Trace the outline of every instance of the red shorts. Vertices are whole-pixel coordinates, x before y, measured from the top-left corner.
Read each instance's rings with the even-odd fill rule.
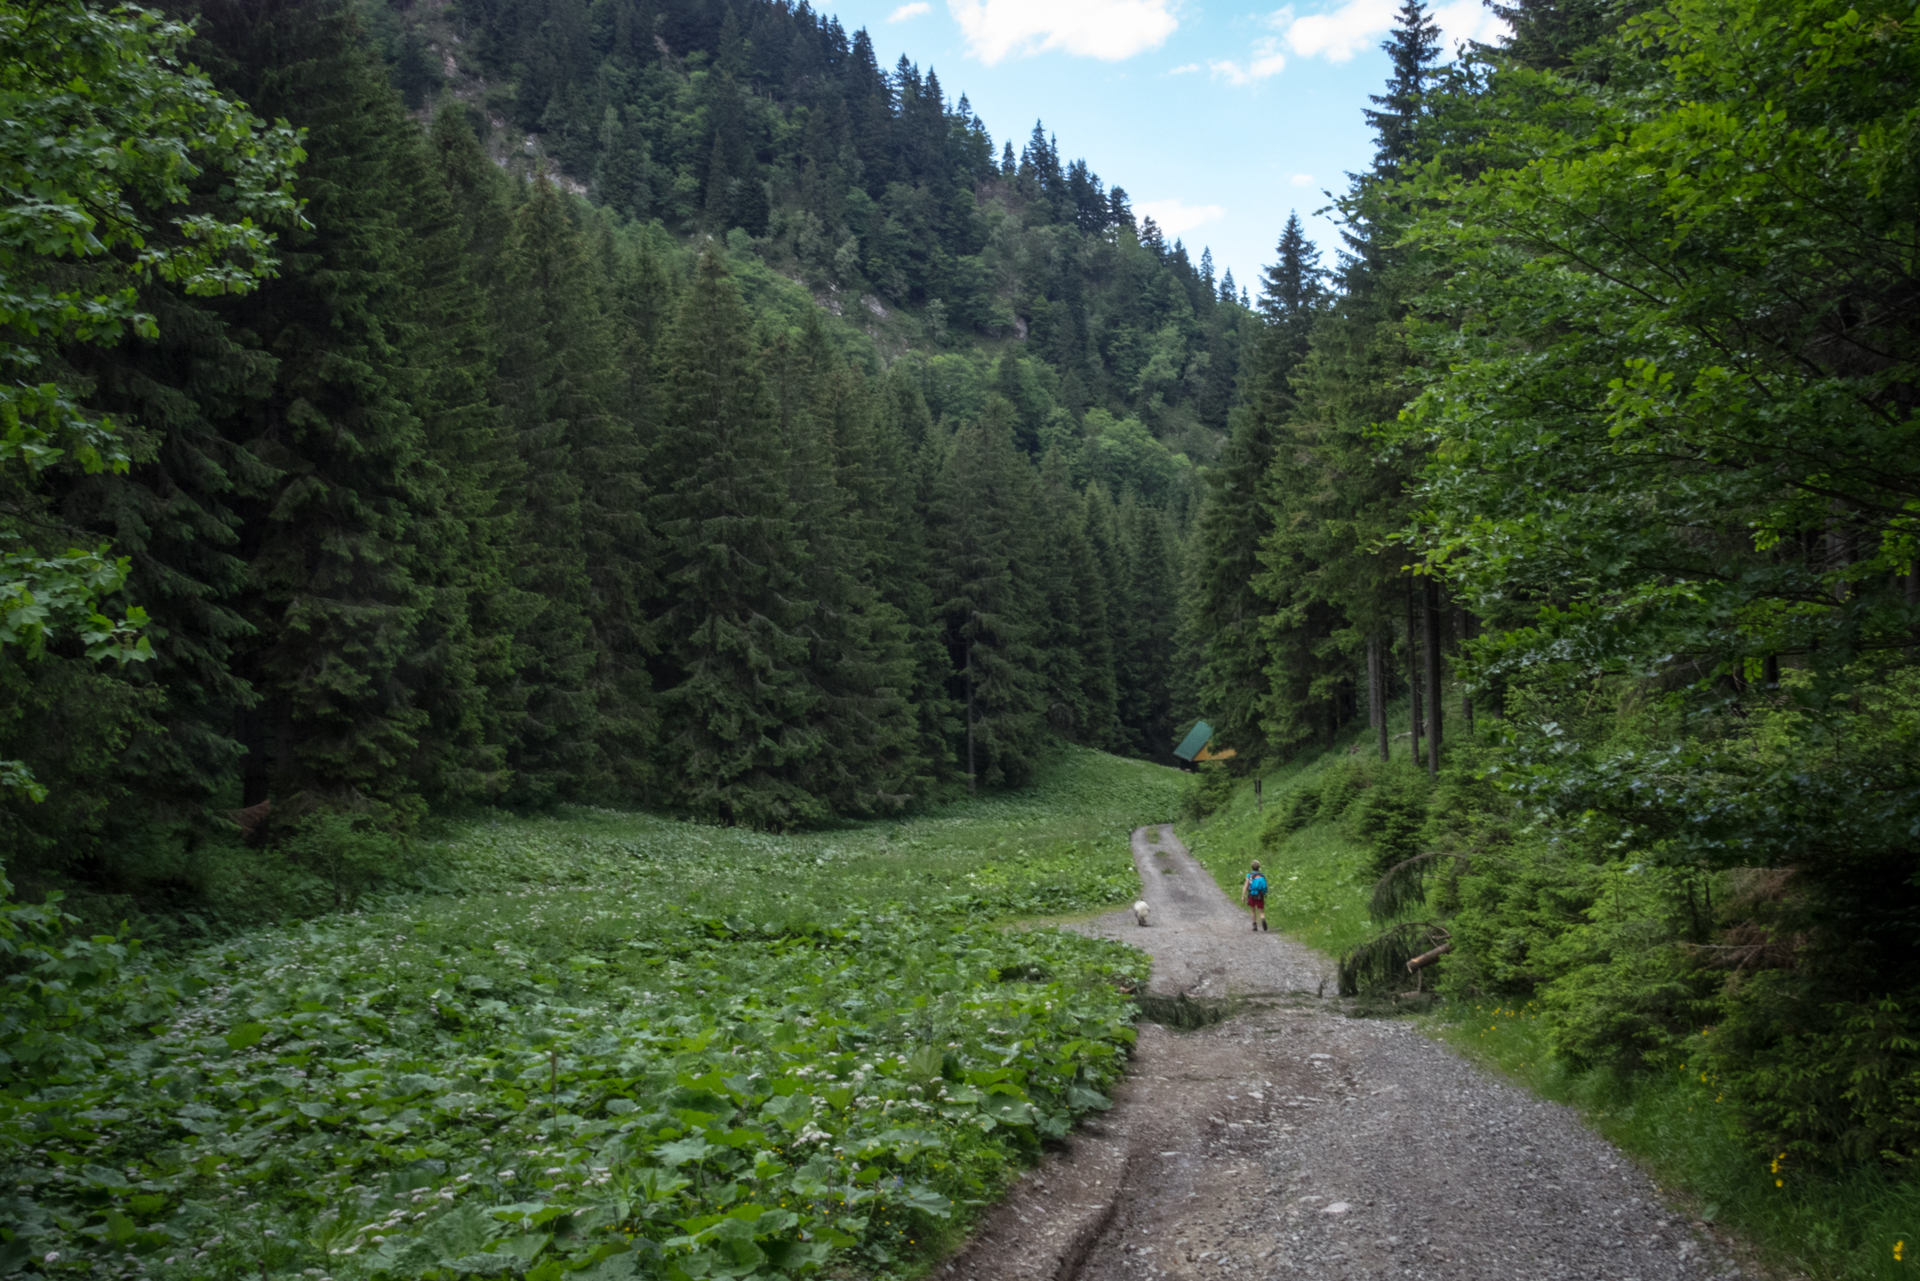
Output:
[[[1264,909],[1266,895],[1248,895],[1247,902],[1250,907],[1256,909]]]

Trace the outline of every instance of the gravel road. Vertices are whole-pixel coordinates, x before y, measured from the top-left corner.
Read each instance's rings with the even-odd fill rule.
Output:
[[[1154,957],[1154,993],[1247,997],[1245,1013],[1189,1034],[1144,1023],[1128,1079],[1116,1093],[1115,1106],[1029,1172],[936,1276],[1001,1281],[1143,1278],[1428,1278],[1437,1281],[1699,1281],[1746,1276],[1719,1245],[1670,1210],[1647,1176],[1563,1109],[1495,1078],[1399,1021],[1345,1017],[1327,959],[1277,933],[1258,933],[1166,827],[1136,830],[1132,848],[1152,911],[1150,927],[1137,927],[1131,913],[1115,913],[1077,927],[1144,948]]]

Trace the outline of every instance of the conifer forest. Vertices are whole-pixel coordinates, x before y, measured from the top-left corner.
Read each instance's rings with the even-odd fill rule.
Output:
[[[1420,955],[1442,999],[1526,1003],[1568,1070],[1704,1072],[1746,1147],[1790,1168],[1904,1181],[1920,1149],[1920,12],[1907,0],[1513,0],[1499,42],[1445,51],[1425,0],[1403,0],[1371,109],[1372,162],[1333,197],[1341,242],[1312,244],[1297,210],[1273,209],[1273,261],[1244,283],[1159,227],[1046,127],[995,140],[959,89],[800,0],[0,0],[0,1171],[0,1274],[328,1277],[902,1275],[1017,1162],[1104,1102],[1129,1043],[1126,948],[991,924],[1130,899],[1096,843],[1181,807],[1196,821],[1272,772],[1333,752],[1321,782],[1263,810],[1268,858],[1312,822],[1338,823],[1364,851],[1370,927],[1338,960],[1345,995],[1391,994]],[[893,1036],[901,1101],[945,1090],[946,1130],[872,1130],[862,1188],[797,1150],[819,1124],[780,1062],[874,1072]],[[483,1130],[540,1096],[542,1195],[495,1167]],[[952,806],[990,825],[994,863],[941,863]],[[416,1238],[366,1234],[376,1208],[455,1205]],[[926,839],[928,882],[913,889],[859,869]],[[728,882],[794,899],[750,921],[726,907]],[[1223,759],[1185,767],[1173,748],[1202,719]],[[1027,1076],[977,1018],[1053,1058]],[[864,1006],[813,1000],[825,956]],[[618,913],[657,914],[658,942],[632,943]],[[298,1101],[329,1062],[342,1094]]]

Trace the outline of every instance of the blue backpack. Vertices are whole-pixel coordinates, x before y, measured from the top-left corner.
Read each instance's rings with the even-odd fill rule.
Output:
[[[1267,881],[1263,875],[1256,873],[1249,882],[1248,891],[1251,896],[1264,896],[1267,890]]]

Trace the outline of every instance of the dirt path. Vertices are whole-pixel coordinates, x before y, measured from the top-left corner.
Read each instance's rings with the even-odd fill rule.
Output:
[[[1154,956],[1154,993],[1249,997],[1245,1014],[1190,1034],[1144,1023],[1131,1072],[1112,1109],[1032,1170],[984,1220],[967,1247],[935,1275],[986,1281],[1107,1281],[1111,1278],[1390,1278],[1637,1281],[1699,1281],[1742,1276],[1720,1250],[1674,1217],[1646,1176],[1564,1110],[1486,1074],[1402,1022],[1344,1017],[1327,959],[1274,933],[1252,934],[1245,912],[1230,902],[1166,827],[1135,831],[1132,850],[1154,912],[1148,929],[1119,912],[1080,927],[1145,948]]]

